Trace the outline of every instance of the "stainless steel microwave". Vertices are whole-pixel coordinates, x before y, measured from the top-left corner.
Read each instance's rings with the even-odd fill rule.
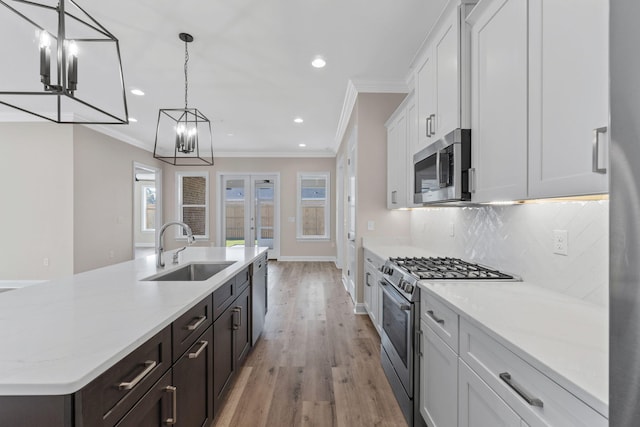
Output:
[[[469,175],[471,167],[471,129],[457,129],[436,141],[414,155],[414,203],[423,205],[467,201],[471,201],[471,194],[469,184]]]

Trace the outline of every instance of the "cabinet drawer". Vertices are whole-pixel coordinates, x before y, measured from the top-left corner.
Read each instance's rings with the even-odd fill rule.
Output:
[[[89,384],[76,394],[76,427],[110,427],[116,424],[151,387],[171,366],[171,326],[168,326],[158,334],[143,344]]]
[[[438,301],[426,291],[422,288],[421,293],[421,318],[444,341],[457,353],[459,349],[459,315]]]
[[[267,258],[266,254],[265,254],[253,262],[253,265],[252,270],[254,274],[262,268],[267,266]]]
[[[217,319],[233,301],[237,297],[236,286],[235,284],[236,278],[234,277],[221,286],[213,292],[213,320]]]
[[[173,361],[177,361],[180,357],[212,323],[212,298],[209,296],[185,313],[179,318],[174,321],[172,325],[173,339]]]
[[[250,276],[249,267],[247,267],[244,269],[235,276],[236,294],[239,295],[243,290],[249,286],[250,282]]]
[[[463,319],[460,326],[460,356],[497,394],[531,426],[600,426],[604,427],[608,425],[607,419],[512,352],[476,327]]]
[[[369,250],[365,249],[364,250],[364,257],[365,261],[371,265],[374,269],[379,270],[382,266],[384,264],[384,260],[383,260],[375,254]]]

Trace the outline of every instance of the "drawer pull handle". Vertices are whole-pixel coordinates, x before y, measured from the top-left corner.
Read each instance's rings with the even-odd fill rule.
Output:
[[[427,313],[435,322],[439,324],[444,325],[445,321],[444,319],[439,319],[441,318],[436,317],[433,310],[428,310]]]
[[[508,372],[504,372],[499,374],[500,379],[502,380],[512,389],[526,401],[529,405],[538,407],[543,408],[543,401],[537,398],[531,397],[528,392],[522,389],[520,385],[513,381],[510,374]]]
[[[141,381],[157,366],[157,362],[149,360],[145,362],[145,369],[132,380],[129,382],[121,382],[118,386],[119,390],[129,390],[133,388]]]
[[[191,353],[188,353],[188,358],[191,359],[195,359],[199,357],[199,356],[204,350],[207,347],[208,343],[207,341],[201,341],[200,343],[201,345],[199,349],[195,352]]]
[[[165,424],[170,425],[175,425],[177,422],[177,388],[174,386],[166,386],[165,391],[172,393],[172,417],[168,418],[165,420]]]
[[[204,316],[199,316],[196,321],[192,323],[187,325],[186,328],[187,330],[192,331],[196,330],[206,319],[208,317]]]

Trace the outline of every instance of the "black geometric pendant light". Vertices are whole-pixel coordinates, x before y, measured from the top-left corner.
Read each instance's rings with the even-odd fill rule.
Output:
[[[0,103],[26,113],[57,123],[106,124],[128,124],[128,114],[122,66],[118,40],[103,26],[72,0],[39,1],[11,0],[0,0],[0,56],[3,60],[0,66]]]
[[[196,108],[188,108],[188,63],[189,59],[188,44],[195,39],[188,33],[180,33],[179,37],[185,44],[185,59],[184,64],[185,86],[185,108],[159,109],[154,150],[154,157],[170,164],[181,166],[201,166],[214,164],[213,153],[212,134],[210,121]]]

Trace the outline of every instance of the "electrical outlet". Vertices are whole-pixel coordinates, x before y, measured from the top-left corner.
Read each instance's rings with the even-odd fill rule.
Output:
[[[47,257],[46,256],[43,260],[43,266],[48,267],[49,265],[49,258]]]
[[[568,255],[568,234],[567,230],[553,230],[553,253],[563,255]]]
[[[368,231],[374,231],[375,229],[375,222],[373,221],[368,221],[367,223],[367,227]]]

